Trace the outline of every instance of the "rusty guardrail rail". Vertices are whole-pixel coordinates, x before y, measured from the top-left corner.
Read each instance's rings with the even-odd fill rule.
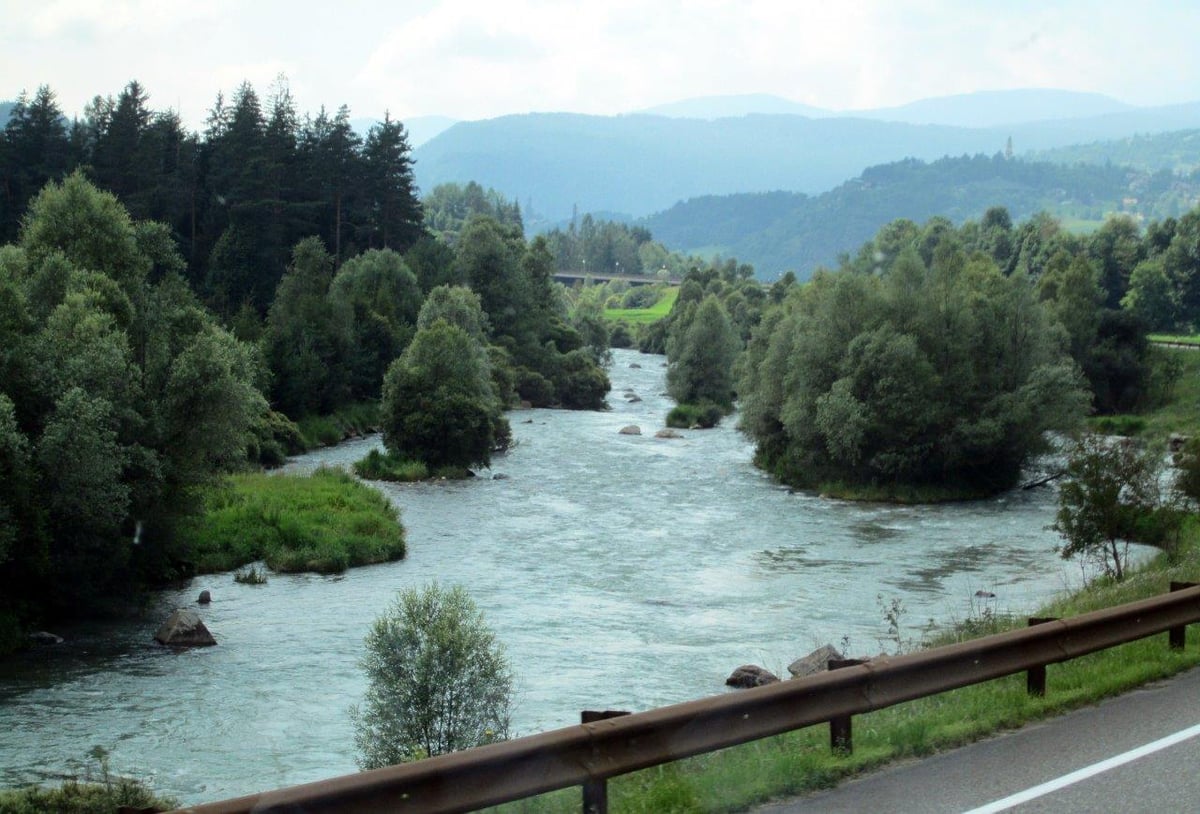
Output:
[[[1066,660],[1167,631],[1173,646],[1181,644],[1184,625],[1200,621],[1200,585],[1141,601],[943,647],[892,657],[882,657],[809,677],[569,727],[409,763],[182,809],[197,814],[237,814],[253,812],[463,812],[564,788],[596,784],[625,773],[885,707]]]

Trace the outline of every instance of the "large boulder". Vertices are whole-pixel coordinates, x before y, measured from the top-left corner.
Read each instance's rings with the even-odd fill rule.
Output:
[[[212,646],[218,644],[200,618],[198,614],[188,609],[176,609],[160,627],[154,637],[157,642],[164,645],[174,647],[191,647]]]
[[[830,659],[844,659],[843,655],[831,645],[827,644],[790,663],[787,669],[794,679],[827,671]]]
[[[779,678],[768,670],[757,665],[742,665],[735,669],[731,675],[726,679],[725,684],[739,689],[756,687],[779,682]]]
[[[678,439],[683,438],[682,434],[671,428],[664,428],[659,430],[655,433],[655,437],[661,439]]]
[[[628,425],[619,430],[619,434],[640,436],[642,433],[640,427],[636,425]]]

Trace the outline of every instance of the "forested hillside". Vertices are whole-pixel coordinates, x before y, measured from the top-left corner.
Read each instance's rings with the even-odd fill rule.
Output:
[[[772,279],[788,269],[806,279],[818,265],[833,266],[839,255],[859,245],[889,221],[902,217],[920,221],[939,214],[957,223],[980,216],[992,205],[1004,206],[1018,219],[1046,210],[1066,219],[1100,222],[1108,212],[1124,212],[1148,219],[1177,216],[1195,203],[1200,192],[1200,173],[1182,176],[1131,170],[1117,166],[1071,165],[1007,159],[1000,155],[940,159],[929,164],[913,159],[868,168],[860,176],[816,197],[784,192],[694,198],[643,220],[643,224],[661,241],[676,250],[716,252],[753,264],[761,278]]]
[[[1068,164],[1083,163],[1101,165],[1110,163],[1150,172],[1166,171],[1177,172],[1191,172],[1200,166],[1200,130],[1188,129],[1154,134],[1136,134],[1122,139],[1092,142],[1046,150],[1032,151],[1023,157],[1031,160]]]

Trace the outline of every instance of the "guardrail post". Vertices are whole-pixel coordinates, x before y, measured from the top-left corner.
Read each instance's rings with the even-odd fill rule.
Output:
[[[1027,694],[1042,697],[1046,691],[1046,665],[1038,665],[1027,669]],[[1058,620],[1058,617],[1030,617],[1027,622],[1030,627]]]
[[[607,784],[605,779],[586,781],[582,787],[582,808],[583,814],[607,814]],[[602,711],[584,710],[581,714],[581,723],[585,724],[617,717],[629,715],[629,711],[606,710]]]
[[[1168,629],[1168,639],[1169,647],[1173,649],[1180,650],[1184,649],[1186,640],[1186,626],[1182,625]],[[1171,581],[1169,587],[1169,592],[1174,592],[1193,587],[1200,583],[1188,582]]]
[[[832,752],[849,755],[853,752],[852,735],[852,728],[851,715],[831,718],[829,722],[830,732],[830,744]],[[830,671],[865,663],[862,659],[832,659],[828,660],[827,667]]]

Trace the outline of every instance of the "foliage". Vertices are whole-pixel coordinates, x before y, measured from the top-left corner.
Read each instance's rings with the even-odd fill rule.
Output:
[[[723,408],[712,403],[696,404],[681,403],[673,407],[667,415],[666,422],[667,427],[684,429],[693,428],[709,429],[718,425],[725,412]]]
[[[709,294],[700,304],[673,354],[667,375],[668,393],[680,403],[706,402],[717,406],[726,412],[732,411],[734,392],[733,365],[741,344],[734,332],[724,308],[715,295]]]
[[[380,480],[394,482],[412,482],[424,480],[429,477],[429,469],[423,462],[397,458],[389,453],[383,453],[373,449],[362,459],[354,463],[353,467],[355,472],[359,477],[370,480]]]
[[[256,585],[266,584],[268,580],[267,574],[263,570],[259,570],[256,565],[252,564],[234,572],[234,581],[239,584]]]
[[[263,373],[255,350],[223,330],[172,270],[181,264],[158,228],[134,223],[120,203],[76,173],[43,189],[32,202],[18,244],[0,249],[0,418],[0,447],[10,469],[0,496],[0,550],[11,548],[13,557],[0,561],[0,601],[32,613],[82,613],[118,599],[145,582],[174,577],[182,567],[172,528],[193,508],[196,492],[220,473],[242,465],[266,405],[257,385]]]
[[[1164,507],[1159,485],[1161,463],[1158,456],[1128,440],[1111,441],[1102,437],[1089,434],[1080,438],[1071,449],[1066,468],[1067,479],[1059,489],[1059,507],[1053,527],[1065,540],[1059,550],[1064,558],[1079,557],[1099,560],[1107,574],[1119,581],[1125,577],[1128,545],[1129,541],[1146,541],[1138,524]]]
[[[442,588],[436,584],[403,590],[385,613],[375,620],[365,642],[367,651],[361,663],[369,683],[362,707],[352,708],[359,765],[364,769],[377,768],[502,740],[508,737],[512,675],[507,657],[473,601],[461,586]]]
[[[400,559],[405,555],[405,537],[396,511],[381,494],[340,470],[320,469],[308,476],[248,474],[236,475],[204,493],[204,513],[182,525],[178,534],[198,572],[228,571],[248,563],[263,561],[274,571],[313,571],[332,574],[350,567]]]
[[[1076,369],[1065,356],[1059,338],[1024,275],[1005,276],[990,260],[978,257],[968,261],[948,237],[934,252],[931,267],[911,245],[900,250],[892,264],[870,274],[851,270],[821,274],[766,317],[749,345],[738,390],[742,400],[742,427],[757,443],[757,460],[783,481],[812,488],[838,480],[850,486],[908,487],[913,485],[954,486],[969,495],[1012,487],[1027,456],[1041,448],[1046,429],[1069,427],[1083,416],[1086,398]]]
[[[429,327],[419,329],[408,349],[389,367],[383,386],[382,424],[384,444],[392,455],[420,461],[432,469],[447,466],[465,467],[488,464],[496,439],[496,425],[502,418],[491,380],[488,360],[482,347],[462,328],[439,320]]]

